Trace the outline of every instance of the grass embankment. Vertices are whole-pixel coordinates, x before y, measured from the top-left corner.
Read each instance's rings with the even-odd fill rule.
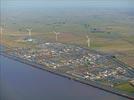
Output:
[[[130,83],[126,82],[128,83],[123,83],[116,86],[115,87],[115,88],[120,90],[123,91],[127,92],[128,93],[134,94],[134,88],[131,84],[130,86]]]

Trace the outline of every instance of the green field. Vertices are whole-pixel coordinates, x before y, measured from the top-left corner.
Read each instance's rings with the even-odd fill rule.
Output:
[[[132,86],[128,83],[123,83],[114,87],[118,89],[122,91],[123,91],[134,94],[134,87]]]

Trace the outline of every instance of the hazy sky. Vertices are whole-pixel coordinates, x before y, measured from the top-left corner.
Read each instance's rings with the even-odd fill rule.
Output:
[[[18,6],[22,7],[20,6],[27,7],[40,7],[38,6],[42,7],[40,6],[53,7],[55,6],[60,7],[80,7],[84,6],[93,7],[119,7],[117,8],[124,7],[134,7],[134,0],[0,0],[4,2],[5,2],[4,5],[11,6]]]

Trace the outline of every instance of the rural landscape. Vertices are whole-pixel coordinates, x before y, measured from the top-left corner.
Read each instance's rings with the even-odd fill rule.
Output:
[[[5,47],[4,51],[8,54],[27,61],[39,64],[39,65],[44,66],[44,69],[68,75],[73,79],[84,80],[94,82],[103,86],[109,87],[118,91],[120,91],[129,95],[132,97],[134,96],[134,10],[128,7],[124,8],[120,7],[106,7],[98,8],[100,7],[81,6],[83,7],[75,6],[69,6],[62,7],[61,5],[55,6],[51,6],[45,7],[41,5],[39,6],[35,6],[33,11],[32,5],[23,8],[23,4],[18,7],[14,6],[14,2],[10,2],[7,7],[3,6],[1,17],[1,40],[0,44]]]

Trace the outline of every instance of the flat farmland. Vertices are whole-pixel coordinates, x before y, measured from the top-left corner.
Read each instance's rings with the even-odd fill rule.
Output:
[[[22,47],[25,46],[29,46],[34,47],[37,41],[38,42],[56,42],[55,37],[54,31],[59,32],[58,39],[57,43],[58,42],[69,44],[77,45],[85,47],[87,47],[87,40],[86,36],[88,35],[90,38],[91,42],[91,46],[90,48],[113,54],[122,61],[130,65],[130,66],[134,66],[134,62],[133,64],[134,58],[134,25],[134,14],[133,16],[134,11],[130,9],[124,9],[126,10],[118,9],[119,10],[111,9],[103,9],[83,8],[67,8],[63,9],[59,8],[55,9],[42,9],[38,10],[38,9],[34,10],[26,9],[19,8],[19,9],[14,7],[10,9],[7,7],[5,10],[3,9],[2,21],[4,28],[2,39],[1,43],[3,43],[10,46],[18,46]],[[35,41],[36,42],[31,42],[25,41],[29,36],[27,31],[26,29],[28,28],[32,28],[32,37]]]

